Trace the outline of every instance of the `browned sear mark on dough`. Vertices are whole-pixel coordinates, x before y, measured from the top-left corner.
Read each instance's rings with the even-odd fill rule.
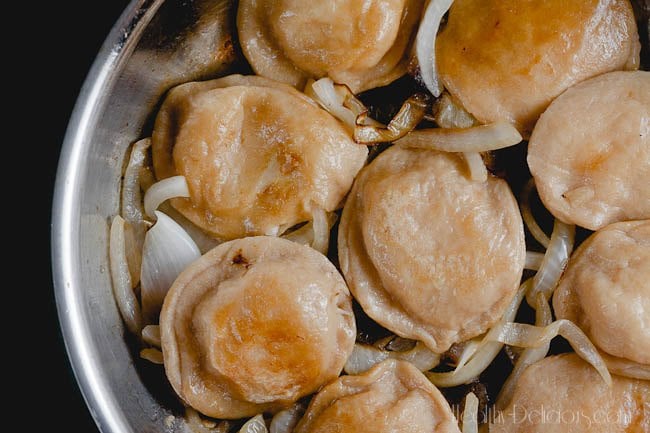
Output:
[[[302,163],[302,160],[299,155],[291,152],[283,152],[277,156],[280,163],[280,170],[283,175],[289,174],[299,169]]]
[[[232,259],[232,263],[236,265],[241,265],[245,267],[247,269],[252,265],[248,260],[246,257],[244,257],[241,250],[239,250]]]

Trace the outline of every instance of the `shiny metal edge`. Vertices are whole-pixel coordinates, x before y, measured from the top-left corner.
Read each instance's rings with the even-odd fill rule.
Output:
[[[52,215],[51,249],[54,289],[59,320],[68,356],[75,376],[86,403],[101,433],[129,433],[133,432],[117,404],[119,397],[112,393],[98,361],[97,348],[83,323],[87,320],[77,294],[81,291],[79,275],[82,271],[75,254],[75,245],[78,241],[78,228],[80,224],[80,205],[78,184],[83,166],[84,149],[88,148],[91,134],[89,127],[106,102],[108,94],[122,72],[126,62],[138,43],[146,27],[165,0],[132,0],[109,33],[88,74],[81,90],[70,119],[60,155],[54,192]]]

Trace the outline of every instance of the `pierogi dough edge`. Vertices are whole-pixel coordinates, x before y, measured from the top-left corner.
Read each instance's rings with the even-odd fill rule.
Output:
[[[262,412],[274,412],[287,407],[300,398],[316,391],[326,383],[338,377],[354,345],[356,329],[349,292],[342,277],[326,257],[311,248],[277,237],[251,237],[223,243],[207,253],[180,274],[165,299],[160,324],[165,371],[173,388],[181,399],[198,411],[212,417],[230,419],[252,416]]]
[[[563,354],[547,357],[527,367],[517,383],[511,402],[491,421],[489,432],[494,433],[558,433],[562,432],[581,433],[644,433],[650,430],[650,413],[647,409],[650,404],[650,382],[612,375],[613,384],[610,388],[592,367],[574,353]]]
[[[336,82],[349,86],[354,93],[386,85],[406,74],[409,60],[409,47],[413,41],[424,0],[372,0],[368,2],[305,2],[301,0],[240,0],[238,10],[237,25],[243,53],[257,74],[278,80],[302,89],[309,78],[317,79],[328,76]]]
[[[331,212],[338,206],[351,187],[355,175],[366,161],[367,147],[356,144],[343,125],[309,98],[289,86],[260,77],[234,75],[215,80],[178,86],[169,93],[157,117],[152,138],[152,152],[155,175],[160,179],[180,174],[186,177],[190,193],[190,199],[172,199],[171,204],[193,223],[214,237],[225,240],[254,235],[278,235],[295,224],[311,220],[315,207]]]
[[[592,234],[572,256],[554,294],[553,304],[557,319],[567,319],[577,324],[598,348],[612,356],[645,365],[650,368],[650,220],[614,223]]]
[[[395,360],[385,360],[359,376],[342,376],[325,387],[313,398],[306,413],[295,429],[294,433],[331,433],[343,431],[366,433],[390,432],[394,433],[411,432],[460,433],[455,417],[448,403],[438,389],[430,383],[426,377],[409,362]]]
[[[518,288],[525,260],[525,243],[523,225],[516,201],[504,180],[490,178],[486,184],[474,183],[466,177],[464,162],[456,155],[423,150],[410,150],[394,147],[383,153],[361,172],[346,203],[339,230],[339,258],[342,271],[353,295],[372,319],[402,337],[422,340],[433,352],[442,353],[453,344],[479,335],[499,320]]]
[[[614,222],[650,218],[650,118],[650,72],[645,71],[607,73],[575,85],[554,100],[538,121],[529,142],[528,163],[541,199],[547,209],[556,217],[565,222],[596,230]]]
[[[441,31],[436,41],[436,57],[441,80],[452,96],[461,102],[463,107],[482,123],[505,121],[512,123],[526,138],[531,133],[537,119],[551,101],[574,84],[609,71],[628,69],[638,69],[640,45],[634,14],[629,0],[456,0],[451,7],[447,24]]]

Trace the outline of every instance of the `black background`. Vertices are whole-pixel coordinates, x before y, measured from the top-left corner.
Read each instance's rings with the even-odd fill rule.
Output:
[[[32,401],[25,401],[28,412],[26,431],[98,432],[76,384],[64,347],[59,327],[53,292],[49,243],[51,224],[51,201],[58,158],[68,121],[83,82],[105,38],[121,13],[129,2],[125,0],[96,0],[55,2],[44,6],[34,3],[25,6],[33,8],[12,15],[8,13],[4,18],[15,16],[24,24],[23,17],[38,17],[29,23],[29,29],[36,34],[35,43],[20,45],[16,57],[28,66],[19,68],[25,73],[17,80],[26,82],[8,85],[27,89],[29,104],[21,107],[21,101],[17,99],[20,115],[17,120],[26,121],[24,114],[29,114],[28,123],[20,127],[24,137],[29,138],[26,148],[34,146],[35,151],[28,154],[27,158],[36,159],[37,174],[44,176],[42,183],[45,195],[31,213],[38,219],[33,234],[44,268],[41,275],[37,275],[40,285],[29,284],[22,289],[37,288],[39,292],[37,313],[44,332],[37,341],[26,341],[29,360],[29,389],[22,390]],[[37,114],[47,120],[42,123]]]

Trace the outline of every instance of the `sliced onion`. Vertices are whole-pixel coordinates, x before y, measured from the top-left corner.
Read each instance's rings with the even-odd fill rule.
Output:
[[[354,113],[351,109],[344,107],[345,97],[341,93],[336,91],[335,84],[331,79],[326,77],[312,83],[307,89],[310,87],[313,92],[312,97],[318,103],[327,111],[346,125],[353,131],[356,126],[356,120],[359,113]]]
[[[554,227],[548,247],[538,271],[533,278],[533,286],[526,296],[528,304],[534,307],[536,298],[538,293],[543,293],[546,300],[550,298],[557,285],[567,263],[570,255],[573,249],[575,234],[575,226],[566,224],[558,220],[555,220]]]
[[[504,384],[497,400],[497,408],[502,409],[510,402],[516,384],[527,367],[542,359],[547,355],[550,348],[550,340],[537,348],[528,348],[523,351],[518,358],[513,370]],[[539,327],[549,326],[552,322],[552,314],[549,303],[541,292],[537,294],[535,307],[536,313],[535,325]]]
[[[343,106],[351,111],[357,117],[355,121],[355,126],[364,125],[385,126],[368,116],[367,117],[368,108],[364,105],[362,101],[358,99],[347,85],[343,84],[335,84],[334,86],[339,95],[343,100]],[[362,122],[358,117],[362,115],[365,115]]]
[[[313,82],[309,80],[304,92],[331,114],[348,127],[352,133],[358,125],[371,125],[379,127],[385,126],[367,116],[367,109],[364,104],[360,101],[346,85],[334,83],[331,79],[326,77]]]
[[[186,407],[186,418],[189,429],[192,433],[211,433],[210,429],[209,429],[203,425],[201,418],[197,411],[190,407]]]
[[[137,142],[133,145],[123,179],[121,197],[121,215],[127,223],[126,228],[126,255],[134,288],[139,283],[142,251],[145,233],[148,224],[144,221],[145,217],[143,203],[143,192],[154,183],[154,177],[151,171],[148,151],[151,145],[151,140],[147,138]]]
[[[424,372],[428,379],[435,385],[439,387],[452,387],[468,383],[473,381],[491,364],[503,347],[502,343],[488,339],[488,334],[482,340],[480,346],[465,365],[453,371],[441,373],[437,372]],[[532,279],[527,279],[520,287],[507,309],[499,323],[511,322],[515,318],[520,305],[526,293],[530,288],[532,284]]]
[[[356,120],[357,125],[354,130],[354,139],[357,143],[368,144],[373,144],[385,142],[392,142],[407,135],[410,132],[422,121],[426,113],[428,105],[428,98],[423,94],[415,94],[407,99],[401,107],[399,111],[393,118],[387,126],[379,126],[365,125],[367,113],[361,113]]]
[[[463,108],[456,104],[448,93],[445,92],[436,102],[433,107],[434,113],[434,119],[438,126],[442,128],[469,128],[478,124],[477,120]]]
[[[212,420],[207,420],[202,418],[197,411],[190,407],[186,407],[185,416],[187,422],[187,426],[192,433],[226,433],[230,430],[231,424],[229,421],[223,420],[218,423]]]
[[[542,265],[544,254],[538,252],[528,251],[526,252],[525,263],[524,268],[530,270],[538,271]]]
[[[324,252],[315,247],[315,235],[315,230],[319,230],[321,239],[322,237],[327,236],[326,242],[329,243],[329,231],[336,221],[338,216],[333,212],[325,212],[327,228],[327,235],[323,235],[325,225],[319,219],[319,227],[315,228],[314,223],[316,220],[316,216],[314,216],[314,220],[306,223],[297,229],[285,233],[281,237],[303,245],[309,246],[322,252]],[[323,250],[327,250],[327,245]]]
[[[631,361],[612,356],[601,351],[600,354],[606,364],[609,371],[617,375],[642,380],[650,380],[650,365],[641,364]]]
[[[442,89],[442,85],[439,81],[437,73],[435,51],[435,42],[440,24],[441,20],[452,4],[454,0],[431,0],[427,6],[416,37],[416,54],[420,69],[423,81],[428,90],[436,97],[440,96]]]
[[[489,340],[519,347],[532,348],[537,348],[542,347],[547,344],[554,338],[559,335],[565,338],[579,356],[593,366],[608,385],[612,385],[611,377],[605,363],[597,350],[580,328],[568,320],[562,319],[556,321],[545,327],[539,327],[527,324],[509,322],[501,323],[490,330],[487,336]]]
[[[415,366],[422,371],[427,371],[437,366],[440,361],[440,355],[430,351],[422,342],[417,342],[415,346],[410,350],[404,352],[381,350],[376,347],[360,343],[356,343],[352,352],[345,365],[344,369],[346,373],[356,375],[367,371],[375,365],[387,359],[398,359],[410,362]]]
[[[151,186],[146,192],[144,200],[144,207],[147,215],[151,218],[155,218],[155,212],[161,204],[169,199],[180,197],[186,198],[190,196],[187,182],[184,176],[173,176],[160,181]]]
[[[530,196],[535,186],[533,177],[531,178],[523,188],[520,201],[520,205],[523,221],[533,237],[545,248],[548,248],[550,242],[550,238],[546,234],[541,228],[533,216],[530,204]]]
[[[142,327],[142,317],[139,303],[133,290],[133,286],[130,272],[126,256],[125,226],[127,224],[123,218],[118,215],[114,217],[110,231],[109,248],[110,266],[113,291],[121,315],[128,329],[133,333],[137,335]]]
[[[381,350],[371,346],[359,343],[355,343],[352,354],[348,358],[344,367],[345,373],[353,375],[360,374],[370,369],[375,365],[389,358],[390,352]]]
[[[312,211],[313,219],[312,228],[313,226],[313,241],[311,244],[312,248],[324,254],[327,254],[329,245],[330,231],[327,214],[324,209],[316,206]]]
[[[151,348],[145,348],[140,351],[140,357],[152,363],[159,365],[163,365],[164,361],[163,354],[159,349]]]
[[[143,257],[141,281],[141,293],[143,313],[148,323],[156,323],[158,314],[162,305],[165,295],[178,275],[191,263],[200,257],[200,251],[189,235],[173,220],[162,212],[156,211],[157,222],[146,234],[143,250]]]
[[[299,228],[292,231],[286,233],[281,236],[283,238],[303,245],[310,246],[313,244],[314,237],[313,222],[314,221],[310,221]]]
[[[268,433],[268,431],[262,415],[260,413],[254,417],[250,419],[243,425],[239,431],[239,433]]]
[[[462,416],[462,433],[478,433],[478,413],[479,401],[474,393],[471,392],[466,395],[463,413]]]
[[[202,254],[204,254],[215,247],[222,243],[223,241],[215,238],[207,234],[201,229],[174,208],[169,203],[165,203],[159,206],[160,210],[171,218],[182,227],[197,245]]]
[[[135,143],[132,148],[128,164],[125,171],[122,185],[121,202],[121,214],[124,219],[132,224],[142,221],[145,217],[143,205],[142,191],[146,191],[153,182],[154,177],[149,167],[148,157],[147,152],[151,145],[151,138],[146,138]]]
[[[470,175],[470,179],[477,182],[483,182],[487,181],[488,176],[488,172],[486,167],[481,156],[478,152],[464,152],[463,155],[468,165]]]
[[[415,130],[404,137],[395,142],[404,147],[417,148],[453,152],[486,152],[516,145],[522,141],[521,135],[512,125],[506,122],[497,122],[492,124],[476,126],[469,128],[457,129],[435,128]]]
[[[157,348],[161,348],[161,340],[160,329],[158,325],[148,325],[143,328],[142,333],[142,338],[144,342],[148,344]]]
[[[551,324],[553,320],[551,309],[548,301],[542,293],[538,293],[536,299],[535,307],[536,315],[535,326],[547,326]]]
[[[290,408],[279,412],[272,418],[269,428],[269,433],[292,433],[296,425],[297,425],[305,411],[305,407],[301,404],[297,403]]]
[[[471,358],[476,354],[477,350],[481,347],[482,337],[478,337],[464,343],[463,350],[459,358],[454,371],[456,372],[460,369],[464,367]]]
[[[374,346],[380,349],[390,351],[405,352],[413,349],[416,345],[418,341],[409,339],[396,336],[389,336],[374,343]]]
[[[131,276],[131,284],[134,289],[137,287],[140,281],[140,276],[142,260],[142,251],[146,229],[149,224],[145,221],[141,221],[133,224],[125,220],[124,229],[125,253],[129,271]]]

